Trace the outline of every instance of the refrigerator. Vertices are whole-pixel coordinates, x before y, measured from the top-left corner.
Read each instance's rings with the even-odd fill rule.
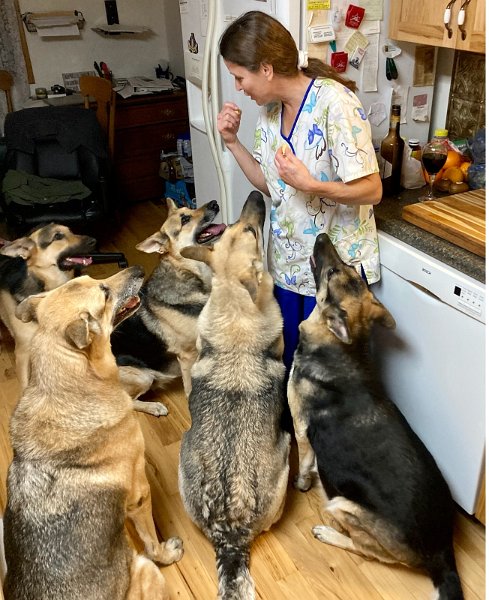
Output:
[[[240,15],[250,10],[259,10],[272,15],[281,21],[293,36],[299,49],[308,50],[310,55],[318,56],[329,62],[333,47],[329,42],[314,44],[310,42],[312,30],[325,24],[330,32],[334,28],[339,51],[348,35],[356,31],[345,26],[345,18],[349,4],[348,0],[330,0],[326,2],[311,2],[307,0],[179,0],[194,177],[196,202],[197,207],[213,199],[220,203],[222,222],[231,223],[238,218],[242,206],[252,187],[242,173],[231,154],[224,146],[217,130],[217,115],[224,101],[234,101],[242,110],[239,138],[245,147],[252,150],[259,107],[242,93],[235,90],[233,77],[229,74],[218,51],[220,36],[229,24]],[[359,30],[367,32],[371,43],[359,69],[348,66],[345,75],[358,83],[358,95],[368,113],[372,106],[377,110],[380,103],[384,105],[386,114],[378,125],[374,124],[379,116],[377,111],[371,114],[372,136],[377,143],[388,133],[389,113],[393,90],[408,89],[405,101],[406,107],[411,105],[413,95],[426,94],[429,110],[433,93],[433,86],[411,89],[414,63],[414,45],[404,44],[400,55],[394,59],[398,68],[399,78],[395,81],[389,81],[385,78],[383,48],[387,44],[388,2],[378,2],[382,14],[372,14],[376,18],[363,21]],[[400,127],[403,137],[418,137],[423,144],[428,139],[429,121],[421,122],[411,120],[409,111],[404,110],[406,123]],[[378,71],[374,91],[363,92],[363,77],[367,60],[369,50],[371,59],[376,59],[371,53],[377,53]],[[329,4],[329,10],[310,10],[311,6],[321,7]],[[372,30],[379,33],[369,34]]]

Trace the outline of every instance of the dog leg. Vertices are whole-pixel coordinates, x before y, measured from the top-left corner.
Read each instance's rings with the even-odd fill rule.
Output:
[[[145,473],[145,464],[144,455],[142,455],[142,460],[138,460],[135,466],[134,484],[129,496],[127,510],[127,516],[132,522],[145,548],[145,555],[152,560],[161,564],[167,565],[180,560],[183,554],[183,544],[181,539],[177,537],[170,538],[165,542],[160,543],[158,540],[153,518],[152,513],[152,507],[150,489]]]
[[[134,553],[130,571],[130,584],[127,593],[126,600],[169,600],[169,595],[164,577],[156,565],[145,557]]]
[[[14,353],[15,355],[16,374],[20,385],[20,391],[23,391],[27,387],[29,379],[29,373],[30,369],[29,362],[29,352],[22,346],[24,345],[19,345],[20,347],[16,345]]]
[[[192,351],[192,352],[179,353],[178,358],[178,363],[179,361],[182,376],[182,380],[185,393],[189,399],[192,387],[191,380],[191,369],[193,365],[197,358],[197,352]]]
[[[294,484],[296,488],[304,492],[309,490],[312,484],[312,472],[315,462],[315,453],[308,439],[306,431],[296,431],[296,438],[298,446],[299,462],[299,472],[294,481]]]
[[[149,401],[133,400],[133,406],[134,410],[155,416],[157,417],[162,416],[168,416],[168,409],[163,403],[155,401]]]
[[[342,534],[332,527],[323,525],[319,525],[312,528],[312,531],[315,538],[322,542],[344,549],[351,551],[355,551],[355,547],[351,538],[343,534]]]

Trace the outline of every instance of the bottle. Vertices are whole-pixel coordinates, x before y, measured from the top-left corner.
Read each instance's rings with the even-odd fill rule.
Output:
[[[383,186],[383,193],[387,196],[398,193],[400,189],[401,174],[404,146],[405,144],[400,135],[400,119],[401,105],[394,104],[391,109],[390,124],[389,131],[386,137],[382,140],[381,145],[380,154],[383,160],[383,168],[381,174]]]
[[[419,139],[411,138],[408,141],[408,145],[410,149],[410,156],[416,159],[417,160],[421,161],[422,148],[421,147]]]

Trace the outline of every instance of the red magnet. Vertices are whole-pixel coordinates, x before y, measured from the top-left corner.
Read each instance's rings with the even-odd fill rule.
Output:
[[[333,52],[331,55],[331,65],[338,73],[345,72],[348,64],[348,53],[340,51],[341,52]]]
[[[357,29],[360,25],[364,17],[365,9],[361,7],[349,4],[345,19],[345,24],[349,27]]]

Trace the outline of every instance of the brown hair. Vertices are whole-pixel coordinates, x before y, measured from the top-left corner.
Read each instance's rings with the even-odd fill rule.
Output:
[[[298,52],[295,42],[290,33],[278,20],[260,11],[250,11],[242,15],[229,25],[222,35],[219,45],[220,53],[224,59],[247,69],[252,72],[258,71],[261,64],[272,64],[275,73],[287,77],[296,76],[298,68]],[[301,69],[305,75],[312,79],[319,77],[334,79],[354,91],[356,87],[355,82],[343,78],[330,66],[318,58],[310,58],[307,67]]]

